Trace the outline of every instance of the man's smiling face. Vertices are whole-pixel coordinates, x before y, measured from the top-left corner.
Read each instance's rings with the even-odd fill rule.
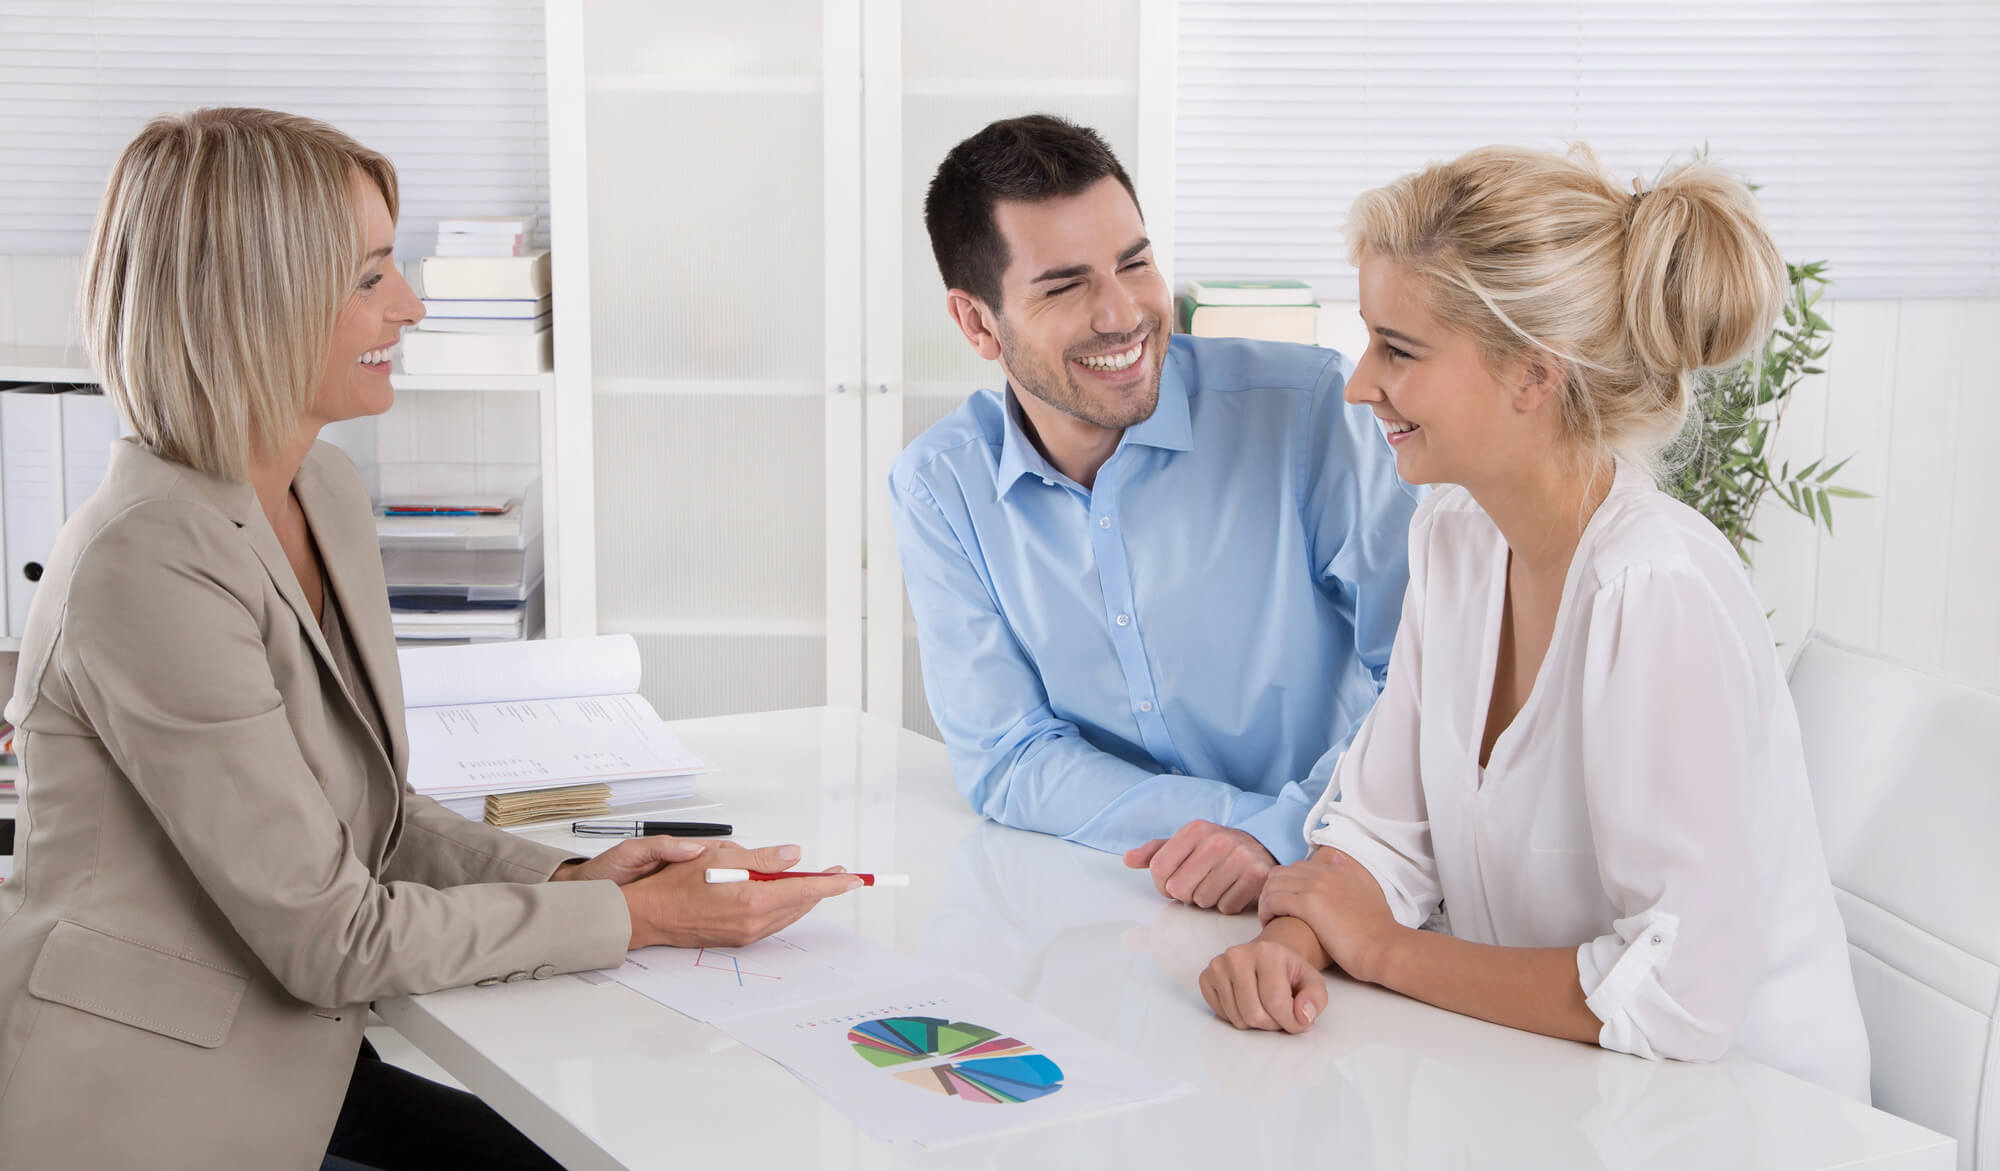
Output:
[[[1002,278],[1002,305],[994,307],[1002,364],[1013,388],[1075,418],[1108,430],[1120,430],[1148,419],[1156,407],[1171,317],[1171,296],[1157,266],[1136,204],[1117,178],[1106,177],[1078,194],[1031,202],[1005,200],[994,207],[995,224],[1006,243],[1009,261]]]

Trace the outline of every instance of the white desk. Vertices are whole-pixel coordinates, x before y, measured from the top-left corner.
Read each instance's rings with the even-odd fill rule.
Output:
[[[693,816],[732,821],[747,844],[802,843],[809,868],[837,863],[913,874],[911,889],[857,891],[814,912],[933,965],[976,973],[1195,1085],[1198,1096],[930,1153],[870,1140],[779,1065],[628,989],[565,977],[382,1001],[377,1011],[401,1032],[574,1171],[619,1168],[1147,1167],[1554,1168],[1938,1168],[1955,1166],[1952,1140],[1743,1059],[1709,1065],[1659,1064],[1467,1019],[1335,976],[1319,1023],[1304,1036],[1238,1032],[1210,1015],[1194,981],[1213,954],[1256,933],[1255,916],[1226,917],[1166,903],[1113,855],[980,822],[955,792],[942,745],[848,710],[817,709],[681,722],[676,730],[722,772],[704,778],[700,791],[724,807]],[[531,836],[584,850],[564,829]]]

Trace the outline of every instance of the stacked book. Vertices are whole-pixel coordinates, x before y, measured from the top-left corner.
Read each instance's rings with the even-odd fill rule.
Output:
[[[475,495],[385,499],[378,505],[376,523],[398,644],[478,643],[535,638],[542,628],[543,553],[539,484],[536,480],[519,497]]]
[[[1180,331],[1198,337],[1230,337],[1317,344],[1319,307],[1312,286],[1296,280],[1189,281],[1187,293],[1180,300]]]
[[[427,317],[414,329],[404,332],[401,350],[403,372],[411,374],[521,375],[545,372],[553,368],[550,253],[529,247],[535,216],[449,219],[440,221],[436,254],[422,258],[418,276]]]
[[[694,806],[694,776],[710,769],[680,741],[638,691],[641,667],[636,642],[626,635],[477,646],[407,649],[399,652],[409,743],[407,779],[412,788],[468,818],[501,825],[597,816],[615,811],[685,809]]]

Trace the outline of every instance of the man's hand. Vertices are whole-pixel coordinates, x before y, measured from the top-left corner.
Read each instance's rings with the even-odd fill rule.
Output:
[[[860,878],[843,874],[763,882],[707,884],[704,871],[711,866],[775,872],[794,866],[801,856],[796,845],[747,850],[730,841],[705,844],[692,860],[670,862],[653,874],[622,885],[633,925],[629,948],[659,945],[682,947],[747,945],[785,928],[809,912],[821,899],[855,889],[862,885]]]
[[[1376,880],[1365,867],[1340,850],[1322,847],[1302,862],[1272,870],[1259,902],[1259,919],[1267,924],[1280,917],[1293,917],[1307,924],[1331,961],[1357,980],[1375,982],[1378,959],[1397,933],[1404,930],[1394,917]]]
[[[1167,898],[1199,907],[1213,907],[1225,914],[1237,914],[1255,905],[1276,861],[1260,842],[1245,832],[1200,820],[1187,823],[1169,839],[1154,839],[1124,854],[1127,867],[1149,869],[1157,890]]]

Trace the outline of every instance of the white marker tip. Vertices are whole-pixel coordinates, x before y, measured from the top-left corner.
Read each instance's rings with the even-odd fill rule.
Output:
[[[906,887],[910,885],[910,876],[906,874],[877,874],[874,879],[874,887]]]
[[[706,868],[705,873],[705,881],[709,884],[720,884],[746,882],[750,880],[750,873],[747,869],[731,868]]]

